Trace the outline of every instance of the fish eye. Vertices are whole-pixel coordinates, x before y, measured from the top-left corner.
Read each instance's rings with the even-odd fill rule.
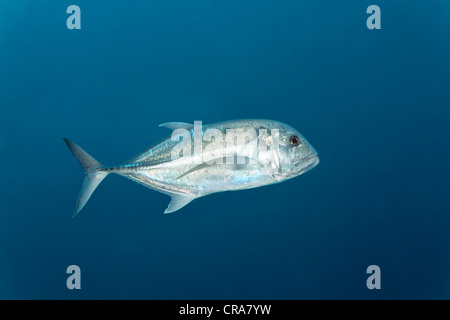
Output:
[[[296,146],[300,144],[301,142],[299,138],[300,137],[294,136],[290,136],[289,141],[290,144],[294,146]]]

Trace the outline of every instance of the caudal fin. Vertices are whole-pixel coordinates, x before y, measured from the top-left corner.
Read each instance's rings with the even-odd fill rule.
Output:
[[[86,177],[82,186],[77,203],[75,211],[73,215],[75,217],[78,213],[85,205],[95,190],[102,181],[109,173],[103,170],[104,168],[102,164],[101,164],[92,157],[77,145],[69,140],[65,138],[63,138],[70,150],[82,167],[86,173]]]

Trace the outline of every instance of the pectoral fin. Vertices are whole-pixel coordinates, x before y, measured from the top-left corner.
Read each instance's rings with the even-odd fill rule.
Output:
[[[227,162],[226,157],[223,157],[215,159],[210,159],[209,161],[199,164],[188,170],[176,178],[176,180],[196,171],[204,169],[209,167],[211,168],[215,166],[225,166],[230,170],[245,170],[247,169],[249,165],[248,163],[242,164],[235,163],[227,164]],[[253,161],[254,165],[256,165],[260,166],[261,164],[255,160],[253,159],[249,159]]]
[[[196,198],[195,196],[183,194],[170,193],[169,195],[172,197],[171,201],[168,206],[164,213],[166,214],[174,212],[182,208],[188,204]]]
[[[198,170],[200,170],[207,167],[209,165],[206,163],[202,163],[190,169],[176,178],[176,180],[177,180],[189,174]]]

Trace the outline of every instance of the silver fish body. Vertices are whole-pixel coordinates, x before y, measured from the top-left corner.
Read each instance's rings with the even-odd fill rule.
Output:
[[[177,211],[196,198],[217,192],[248,189],[281,182],[299,175],[310,170],[318,164],[319,160],[316,150],[312,146],[297,130],[283,123],[270,120],[237,120],[205,125],[178,123],[167,123],[160,126],[174,130],[172,135],[146,150],[124,164],[116,167],[104,167],[75,144],[65,139],[67,144],[86,172],[87,176],[80,194],[74,216],[81,210],[99,183],[110,173],[116,173],[139,183],[147,187],[170,195],[172,199],[165,213]]]

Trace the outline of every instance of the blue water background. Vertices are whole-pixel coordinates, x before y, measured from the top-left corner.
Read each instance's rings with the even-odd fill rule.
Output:
[[[450,299],[450,207],[449,203],[450,73],[450,3],[446,1],[203,0],[127,1],[50,1],[2,0],[0,4],[0,147],[1,158],[0,221],[0,299],[123,299],[415,299]],[[119,165],[170,133],[157,124],[173,121],[208,123],[241,118],[265,118],[283,121],[298,129],[317,148],[322,162],[309,173],[281,184],[245,191],[216,194],[195,201],[175,214],[163,215],[170,198],[118,176],[110,176],[102,183],[78,218],[71,217],[84,175],[61,138],[70,138],[106,165]],[[373,3],[382,7],[382,30],[366,29],[366,8]],[[382,290],[369,291],[366,286],[366,268],[373,263],[381,267]],[[73,264],[81,266],[81,291],[66,289],[66,267]],[[66,29],[66,8],[73,3],[81,6],[81,30]]]

